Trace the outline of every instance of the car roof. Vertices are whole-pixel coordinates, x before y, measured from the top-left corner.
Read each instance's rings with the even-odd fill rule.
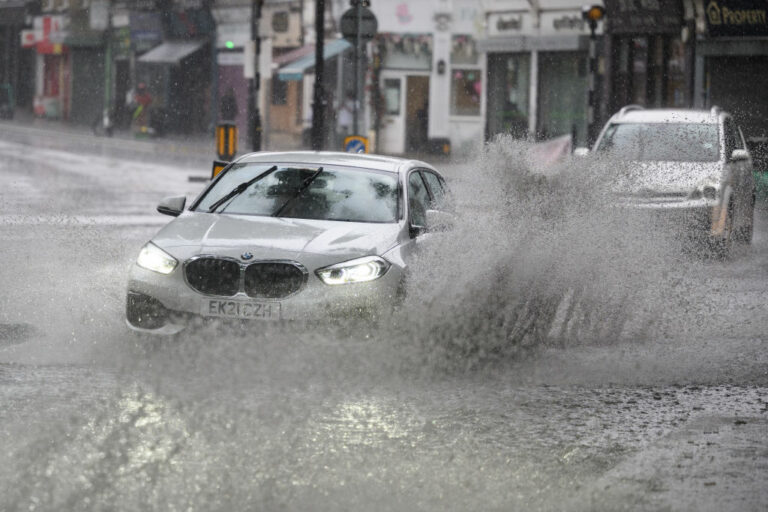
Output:
[[[613,116],[610,122],[617,123],[702,123],[706,124],[719,122],[721,118],[728,115],[716,108],[709,110],[677,109],[647,109],[626,107]]]
[[[380,155],[322,151],[287,151],[283,152],[256,152],[247,154],[239,158],[237,162],[258,163],[283,163],[316,165],[336,165],[363,168],[398,173],[402,173],[414,167],[425,168],[435,170],[433,166],[421,161],[403,158]]]

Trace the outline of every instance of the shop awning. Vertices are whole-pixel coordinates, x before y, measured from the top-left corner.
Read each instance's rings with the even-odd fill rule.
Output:
[[[286,64],[279,69],[278,74],[278,78],[283,81],[297,80],[301,80],[306,70],[313,68],[315,65],[315,54],[313,53],[306,55]],[[339,39],[324,43],[323,52],[324,61],[340,54],[353,46],[349,42],[343,39]]]
[[[207,41],[167,41],[150,50],[138,58],[138,62],[150,63],[173,64],[178,64],[184,58],[190,55],[202,47]]]

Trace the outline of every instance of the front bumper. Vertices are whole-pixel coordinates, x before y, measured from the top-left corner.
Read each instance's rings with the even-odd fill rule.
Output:
[[[379,312],[388,311],[398,299],[404,269],[394,265],[380,278],[372,282],[330,286],[322,282],[314,273],[310,273],[304,287],[297,293],[283,299],[255,299],[240,293],[231,297],[208,296],[194,290],[184,281],[182,265],[169,275],[158,274],[134,264],[131,270],[126,301],[126,323],[133,331],[162,335],[174,335],[194,325],[202,325],[212,322],[241,322],[257,325],[262,322],[331,320],[366,315],[375,315]],[[240,319],[205,314],[211,300],[222,300],[272,304],[279,310],[279,315],[270,319]]]
[[[631,212],[638,218],[649,224],[651,228],[657,231],[696,240],[716,239],[724,236],[725,224],[724,210],[715,201],[701,200],[669,201],[635,201],[621,202],[620,207]]]

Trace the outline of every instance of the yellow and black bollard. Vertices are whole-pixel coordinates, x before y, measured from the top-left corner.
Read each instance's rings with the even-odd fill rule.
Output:
[[[236,124],[229,122],[225,122],[217,125],[215,134],[217,155],[219,160],[213,161],[211,179],[214,179],[232,160],[237,153],[238,131]]]

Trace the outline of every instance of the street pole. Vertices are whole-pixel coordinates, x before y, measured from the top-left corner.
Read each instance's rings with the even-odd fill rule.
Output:
[[[113,29],[111,11],[111,1],[107,5],[107,27],[105,31],[105,56],[104,71],[105,75],[104,102],[101,122],[105,135],[112,137],[112,124],[114,120],[111,118],[112,104],[112,60],[113,47],[112,49],[113,37],[112,31]]]
[[[598,21],[602,20],[605,14],[605,9],[599,5],[592,5],[582,7],[582,17],[588,24],[590,30],[589,43],[589,61],[588,84],[587,113],[587,124],[586,131],[587,147],[591,147],[596,137],[595,122],[595,97],[597,69],[596,30]]]
[[[251,42],[254,46],[254,77],[249,79],[248,98],[248,138],[253,151],[260,151],[262,147],[261,141],[262,129],[261,116],[258,103],[261,77],[259,69],[260,51],[259,22],[261,15],[262,0],[252,0],[251,33]]]
[[[587,122],[587,146],[591,147],[594,137],[594,131],[595,117],[594,113],[595,103],[596,73],[597,69],[596,48],[596,30],[595,23],[590,23],[589,56],[588,91]]]
[[[359,135],[358,106],[360,98],[360,71],[361,65],[360,61],[361,55],[361,29],[362,7],[362,0],[352,0],[356,11],[357,25],[354,56],[354,79],[355,95],[353,109],[353,135]]]
[[[315,5],[315,32],[316,36],[315,61],[315,79],[313,95],[313,109],[311,141],[313,150],[318,151],[323,149],[324,135],[324,105],[325,101],[323,88],[324,66],[324,58],[323,54],[324,40],[324,15],[325,11],[324,0],[316,0]]]

